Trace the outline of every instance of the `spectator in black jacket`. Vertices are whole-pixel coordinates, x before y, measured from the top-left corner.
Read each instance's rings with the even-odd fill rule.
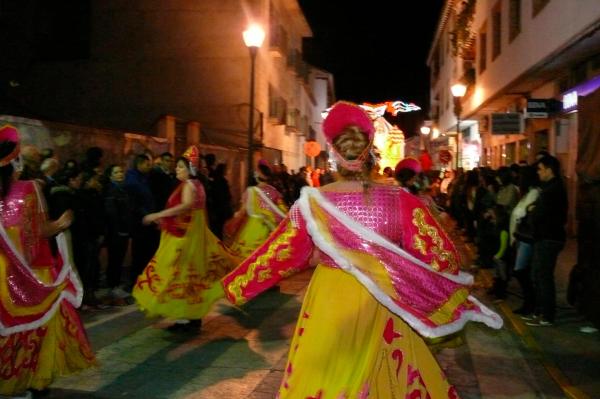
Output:
[[[163,152],[160,156],[158,161],[149,172],[148,177],[150,188],[154,197],[157,208],[162,209],[166,206],[166,202],[177,184],[177,180],[174,175],[173,171],[174,163],[173,155],[169,152]]]
[[[119,165],[113,164],[106,168],[105,175],[109,181],[104,199],[105,213],[107,218],[106,243],[108,256],[107,273],[107,283],[113,298],[119,304],[125,304],[123,299],[130,295],[121,288],[122,280],[123,262],[126,254],[131,234],[133,222],[132,217],[133,213],[132,204],[130,197],[124,186],[124,169]]]
[[[227,166],[225,163],[220,163],[216,166],[211,183],[211,190],[213,206],[210,212],[214,215],[210,220],[210,229],[219,239],[223,240],[223,227],[226,221],[232,217],[234,212],[233,211],[232,196],[230,190],[229,184],[226,178]]]
[[[90,254],[87,245],[93,230],[92,225],[88,222],[85,202],[82,193],[83,172],[77,168],[73,168],[62,173],[58,179],[58,184],[51,189],[49,200],[49,211],[51,219],[56,219],[56,215],[60,215],[70,209],[73,213],[73,222],[68,230],[69,234],[73,257],[73,261],[82,281],[84,290],[83,303],[84,307],[97,307],[99,302],[95,296],[94,291],[96,287],[95,280],[95,272],[89,259]]]
[[[530,206],[534,235],[534,251],[532,265],[533,280],[535,289],[537,310],[542,313],[540,317],[529,317],[528,326],[550,326],[555,322],[556,304],[556,298],[554,272],[558,255],[563,248],[566,240],[565,226],[567,219],[567,194],[560,173],[560,163],[557,158],[546,154],[537,163],[538,174],[542,183],[540,196],[535,203]]]
[[[144,225],[142,222],[143,217],[156,211],[156,203],[149,184],[148,178],[148,174],[152,166],[150,158],[144,154],[138,154],[134,159],[133,167],[126,172],[125,181],[125,188],[132,202],[133,211],[132,213],[133,223],[131,235],[132,244],[131,254],[132,258],[131,265],[131,277],[130,285],[134,284],[138,276],[144,269],[158,248],[160,237],[160,233],[155,226]]]

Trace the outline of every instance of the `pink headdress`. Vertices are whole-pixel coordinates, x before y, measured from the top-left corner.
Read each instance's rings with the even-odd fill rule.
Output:
[[[375,132],[375,128],[371,120],[366,111],[356,104],[348,102],[340,101],[333,105],[325,119],[322,126],[323,132],[327,140],[331,143],[347,126],[356,126],[367,135],[370,141],[372,140]]]
[[[403,159],[399,162],[398,163],[395,168],[395,172],[397,173],[402,169],[409,169],[413,171],[417,174],[418,174],[422,172],[422,168],[420,163],[417,159],[409,157]]]
[[[0,154],[0,167],[8,165],[11,161],[18,157],[20,150],[20,139],[19,134],[16,128],[10,125],[6,125],[0,128],[0,142],[7,141],[12,142],[16,144],[14,148],[7,154]]]

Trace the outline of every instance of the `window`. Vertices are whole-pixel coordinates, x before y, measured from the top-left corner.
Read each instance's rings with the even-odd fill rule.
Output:
[[[432,81],[434,82],[436,81],[439,75],[440,69],[439,61],[440,57],[439,52],[439,48],[440,47],[436,46],[433,54],[431,67]]]
[[[548,4],[550,0],[532,0],[532,15],[533,17],[537,16],[542,9]]]
[[[287,106],[286,102],[282,97],[278,96],[278,92],[273,86],[269,85],[269,116],[271,123],[278,124],[284,124],[285,122],[287,110]]]
[[[511,42],[518,36],[521,31],[521,0],[510,0],[509,7],[509,42]]]
[[[486,70],[487,64],[487,29],[485,23],[479,33],[479,74],[482,74]]]
[[[500,55],[501,51],[501,47],[502,29],[501,25],[502,21],[501,12],[501,2],[499,1],[496,5],[492,11],[492,60],[496,59]]]

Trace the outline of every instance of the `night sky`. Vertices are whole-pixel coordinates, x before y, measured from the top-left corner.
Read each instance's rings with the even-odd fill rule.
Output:
[[[337,98],[357,102],[377,102],[389,100],[399,100],[416,103],[424,109],[428,109],[429,71],[426,65],[427,56],[444,0],[401,1],[397,0],[358,2],[331,0],[298,0],[313,31],[313,38],[304,41],[304,55],[306,61],[333,74]],[[415,127],[408,121],[402,129],[410,136]],[[425,119],[425,114],[410,116]]]

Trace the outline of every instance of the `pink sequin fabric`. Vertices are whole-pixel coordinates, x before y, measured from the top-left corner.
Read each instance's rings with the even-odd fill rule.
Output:
[[[264,184],[266,185],[261,185],[257,187],[272,201],[272,202],[276,204],[281,200],[282,196],[273,186]]]
[[[399,212],[394,212],[394,209],[398,209],[400,205],[399,187],[378,185],[369,189],[368,194],[365,196],[363,192],[348,192],[326,191],[322,192],[325,197],[330,201],[335,204],[338,209],[345,213],[364,226],[384,236],[394,243],[399,244],[402,240],[402,223]]]

